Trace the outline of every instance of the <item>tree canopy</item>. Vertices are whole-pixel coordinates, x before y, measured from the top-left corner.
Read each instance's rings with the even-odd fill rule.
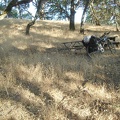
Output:
[[[34,17],[34,20],[38,19],[45,20],[66,20],[70,21],[70,27],[69,25],[70,30],[75,30],[75,18],[76,10],[80,8],[80,7],[83,8],[83,12],[80,25],[81,30],[83,29],[84,21],[87,22],[98,25],[105,24],[116,24],[116,30],[119,30],[118,27],[120,24],[120,0],[1,0],[0,3],[0,19],[3,19],[7,14],[7,17],[19,18],[32,19],[33,16],[31,14],[28,10],[30,7],[29,3],[32,3],[36,9],[36,13]],[[80,12],[79,14],[81,14]]]

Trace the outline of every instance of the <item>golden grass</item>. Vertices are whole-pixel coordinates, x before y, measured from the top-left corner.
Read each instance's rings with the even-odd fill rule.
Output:
[[[84,35],[79,34],[79,25],[76,25],[76,31],[73,32],[68,30],[68,23],[57,21],[39,21],[31,28],[30,32],[30,36],[25,36],[25,29],[26,25],[29,21],[13,19],[4,19],[0,21],[0,89],[0,120],[67,120],[118,120],[120,117],[120,73],[119,75],[120,67],[120,51],[119,47],[114,55],[107,51],[103,54],[95,55],[92,60],[87,57],[84,50],[82,51],[77,50],[77,54],[73,51],[69,52],[64,50],[60,51],[57,49],[63,47],[61,43],[64,42],[82,40]],[[119,42],[119,32],[114,32],[114,26],[108,26],[98,27],[89,25],[85,25],[86,29],[87,29],[86,34],[91,34],[99,36],[104,32],[103,29],[108,30],[113,30],[110,35],[118,35],[117,39]]]

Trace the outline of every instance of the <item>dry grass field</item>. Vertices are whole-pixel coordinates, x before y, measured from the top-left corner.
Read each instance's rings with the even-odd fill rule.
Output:
[[[73,32],[68,30],[68,23],[63,22],[49,21],[37,21],[35,25],[30,29],[30,36],[25,36],[25,31],[26,25],[29,21],[13,19],[4,19],[0,21],[0,120],[120,120],[120,48],[117,48],[116,54],[111,54],[109,50],[102,54],[97,54],[91,59],[86,56],[85,50],[81,51],[77,50],[77,54],[73,51],[69,52],[64,50],[60,52],[58,48],[62,48],[62,42],[74,41],[83,40],[84,35],[79,34],[79,23],[76,27],[76,31]],[[112,30],[110,35],[118,35],[117,41],[120,41],[120,32],[115,32],[115,26],[100,26],[98,27],[90,25],[85,25],[86,30],[85,33],[87,35],[94,35],[98,36],[102,35],[106,31]]]

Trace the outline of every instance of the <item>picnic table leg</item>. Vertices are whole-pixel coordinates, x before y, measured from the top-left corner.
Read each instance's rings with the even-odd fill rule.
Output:
[[[110,50],[113,55],[116,51],[114,44],[111,42],[109,41],[111,40],[108,40],[108,44],[109,50]]]
[[[92,58],[89,52],[89,46],[86,47],[87,57],[88,55],[91,59]]]

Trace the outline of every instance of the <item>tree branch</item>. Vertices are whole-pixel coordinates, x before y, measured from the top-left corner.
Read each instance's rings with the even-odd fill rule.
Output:
[[[7,12],[11,12],[12,8],[12,7],[23,4],[27,4],[33,1],[34,0],[22,0],[20,1],[16,0],[12,0],[8,5],[4,11],[4,12],[9,13]]]

